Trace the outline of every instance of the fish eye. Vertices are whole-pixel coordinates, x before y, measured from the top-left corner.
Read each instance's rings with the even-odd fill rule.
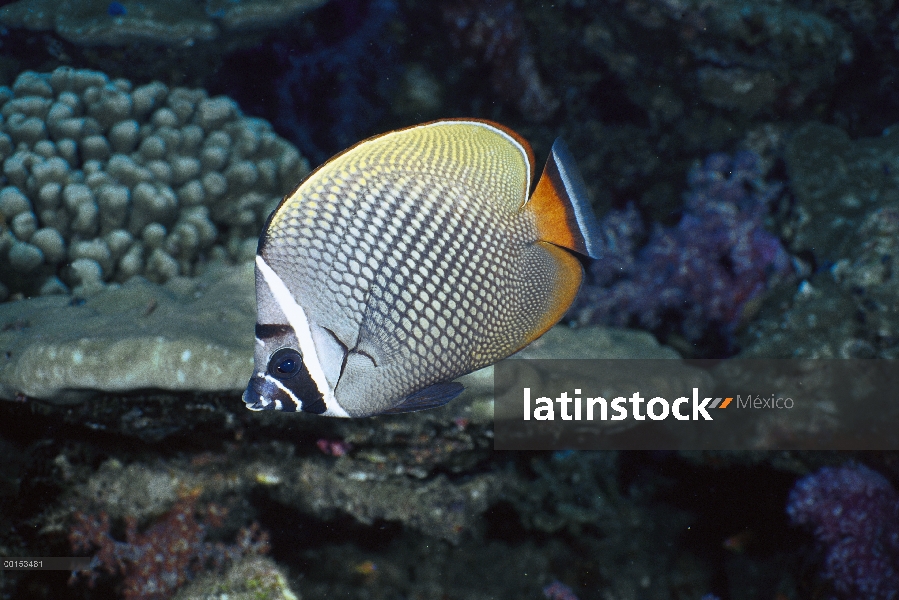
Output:
[[[284,348],[274,353],[269,362],[269,373],[273,376],[279,379],[289,379],[296,375],[300,370],[302,362],[302,357],[296,350],[289,348]]]

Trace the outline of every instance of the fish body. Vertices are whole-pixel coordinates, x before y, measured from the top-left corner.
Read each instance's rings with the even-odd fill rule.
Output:
[[[573,252],[595,257],[596,223],[576,168],[561,139],[555,143],[542,178],[530,195],[535,163],[529,144],[512,131],[489,121],[451,120],[428,123],[380,135],[355,145],[318,168],[272,212],[260,238],[256,260],[257,309],[255,371],[242,398],[252,410],[306,411],[330,416],[355,417],[411,411],[443,405],[463,390],[453,379],[497,361],[526,346],[558,321],[572,302],[583,277],[583,268]]]

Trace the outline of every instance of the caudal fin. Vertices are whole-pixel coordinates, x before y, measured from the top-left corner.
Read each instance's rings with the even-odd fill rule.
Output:
[[[543,173],[534,192],[526,205],[526,209],[532,211],[536,216],[539,235],[541,240],[593,258],[599,258],[599,225],[591,208],[584,183],[574,160],[562,139],[558,137],[553,145]]]

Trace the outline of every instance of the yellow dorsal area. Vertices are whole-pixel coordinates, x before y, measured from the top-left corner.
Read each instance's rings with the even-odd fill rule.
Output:
[[[357,193],[364,193],[386,177],[396,181],[423,172],[445,178],[452,183],[464,183],[466,179],[490,180],[492,192],[491,201],[503,203],[508,210],[517,210],[524,203],[531,185],[533,162],[530,148],[525,141],[509,130],[491,122],[474,120],[450,120],[428,123],[383,134],[361,142],[334,157],[314,171],[296,190],[282,201],[269,223],[270,230],[278,230],[284,216],[304,208],[315,209],[314,204],[328,199],[328,189],[320,189],[322,183],[351,180],[359,187]],[[350,198],[332,198],[331,200],[350,201]]]

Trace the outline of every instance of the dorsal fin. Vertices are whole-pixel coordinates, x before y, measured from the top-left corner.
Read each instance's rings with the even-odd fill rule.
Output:
[[[539,235],[542,240],[593,258],[599,258],[599,227],[590,205],[585,186],[575,162],[562,139],[558,138],[554,143],[542,175],[531,197],[525,205],[525,209],[532,211],[536,216]]]

